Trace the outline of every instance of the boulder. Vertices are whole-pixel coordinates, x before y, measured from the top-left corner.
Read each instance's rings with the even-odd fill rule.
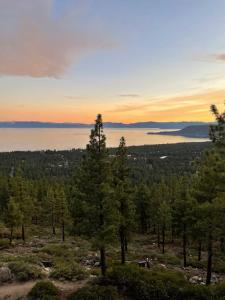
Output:
[[[195,284],[200,284],[204,281],[203,280],[201,276],[194,276],[190,278],[189,281],[190,283]]]
[[[7,267],[1,267],[0,270],[0,283],[2,283],[7,282],[12,280],[12,275],[11,270]]]

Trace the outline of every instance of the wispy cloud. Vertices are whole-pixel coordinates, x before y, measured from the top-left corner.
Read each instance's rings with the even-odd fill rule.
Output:
[[[119,97],[126,98],[137,98],[141,96],[138,94],[134,94],[130,93],[132,94],[120,94]]]
[[[223,61],[225,62],[225,53],[222,53],[214,55],[214,57],[216,60]]]
[[[120,115],[124,115],[126,113],[132,115],[133,120],[135,116],[141,116],[142,119],[149,120],[162,120],[162,118],[166,120],[172,120],[199,119],[199,118],[203,119],[210,118],[209,108],[211,104],[215,104],[219,105],[223,104],[225,97],[225,90],[213,90],[209,89],[198,93],[192,93],[184,95],[178,95],[167,97],[155,98],[143,101],[144,100],[134,103],[118,104],[112,109],[108,113],[116,116]]]
[[[65,99],[70,100],[78,100],[83,99],[86,97],[80,96],[64,96]]]
[[[79,6],[87,0],[74,0],[69,8],[61,13],[58,17],[54,15],[54,0],[0,0],[0,75],[26,76],[37,77],[60,77],[76,62],[89,53],[104,48],[114,48],[115,44],[108,35],[99,32],[99,28],[89,20],[85,14],[85,10],[79,9]]]

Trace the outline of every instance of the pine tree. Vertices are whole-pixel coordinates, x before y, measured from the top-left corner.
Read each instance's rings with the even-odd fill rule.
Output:
[[[191,232],[192,228],[195,223],[195,220],[193,214],[194,209],[196,204],[194,200],[191,196],[189,190],[188,181],[186,178],[182,178],[176,186],[178,190],[177,193],[177,197],[174,203],[173,208],[173,213],[172,211],[174,223],[177,233],[182,236],[183,262],[183,266],[186,267],[187,265],[187,247],[188,239],[191,234]]]
[[[147,232],[150,226],[151,212],[151,196],[150,191],[147,185],[145,184],[139,184],[136,188],[135,195],[134,193],[136,215],[137,223],[141,233],[143,234]]]
[[[113,162],[113,176],[114,190],[115,200],[118,204],[118,217],[119,222],[118,227],[118,233],[120,242],[121,254],[121,263],[124,264],[126,260],[126,256],[128,237],[134,225],[134,207],[131,197],[132,199],[131,192],[132,194],[131,184],[129,180],[129,170],[127,164],[127,152],[126,143],[124,137],[120,138],[120,143],[116,153],[116,156]]]
[[[56,233],[56,224],[57,214],[56,199],[55,194],[52,187],[50,186],[47,191],[46,201],[49,208],[50,218],[51,222],[52,234],[55,235]]]
[[[217,123],[218,124],[212,125],[211,124],[210,129],[209,134],[210,138],[214,144],[215,145],[220,149],[223,149],[224,152],[225,146],[225,110],[223,113],[219,113],[218,108],[217,109],[216,105],[211,105],[211,111],[213,114]]]
[[[58,212],[56,212],[58,223],[60,224],[61,230],[61,236],[63,243],[65,240],[65,226],[68,222],[69,216],[68,205],[66,197],[65,192],[62,186],[60,185],[61,186],[57,186],[55,193],[56,211]]]
[[[26,237],[26,229],[25,231],[26,225],[27,225],[31,223],[31,219],[33,208],[33,200],[30,193],[28,184],[22,176],[21,171],[22,170],[18,170],[18,172],[16,176],[12,179],[11,186],[11,195],[15,200],[15,201],[19,207],[20,211],[21,221],[21,233],[22,239],[25,243]]]
[[[90,140],[86,150],[86,154],[83,160],[76,185],[77,194],[73,201],[79,203],[72,206],[75,206],[80,210],[74,212],[75,223],[76,221],[76,214],[78,217],[78,221],[83,224],[78,224],[81,233],[94,239],[94,245],[100,250],[100,260],[101,270],[103,277],[106,273],[106,247],[109,242],[110,244],[115,237],[116,206],[118,205],[112,200],[116,200],[112,196],[110,163],[106,146],[106,138],[103,132],[103,124],[101,115],[98,115],[96,121],[94,129],[91,130]],[[83,218],[79,217],[84,213]]]
[[[166,230],[170,228],[172,216],[171,218],[171,209],[169,205],[166,200],[164,200],[160,203],[158,213],[158,222],[161,229],[162,237],[162,252],[164,255],[165,251],[165,246]]]
[[[6,214],[6,224],[10,230],[10,245],[12,242],[13,236],[13,232],[14,228],[19,226],[20,224],[21,226],[21,216],[20,209],[18,204],[13,197],[11,197],[8,203]]]
[[[201,215],[201,219],[197,221],[200,223],[199,226],[204,229],[206,237],[207,249],[208,254],[207,263],[207,275],[206,284],[210,284],[211,280],[212,267],[213,249],[213,243],[217,236],[217,222],[219,212],[216,205],[217,199],[224,195],[225,191],[224,185],[225,163],[224,161],[218,153],[219,152],[211,151],[210,152],[206,152],[195,176],[195,185],[194,189],[193,194],[198,204],[198,215]]]

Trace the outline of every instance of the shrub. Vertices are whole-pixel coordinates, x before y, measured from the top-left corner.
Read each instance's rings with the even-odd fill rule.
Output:
[[[128,266],[117,266],[110,272],[106,278],[99,281],[99,284],[104,285],[110,285],[117,286],[120,292],[131,299],[139,299],[143,300],[154,299],[178,299],[181,293],[181,288],[187,283],[181,273],[172,272],[167,270],[160,271],[154,270],[147,270],[141,269],[135,266]]]
[[[17,280],[22,281],[29,281],[27,280],[42,278],[43,274],[42,276],[41,270],[37,267],[28,263],[27,263],[20,261],[15,261],[17,262],[13,262],[9,263],[9,267],[12,272],[16,278]]]
[[[59,290],[49,281],[41,281],[37,283],[36,284],[27,295],[28,300],[58,300],[59,298]]]
[[[71,295],[66,299],[70,300],[117,300],[121,299],[119,296],[116,288],[111,286],[99,286],[95,285],[93,286],[85,287],[80,289],[76,292]]]
[[[75,262],[66,262],[59,261],[55,263],[54,268],[50,275],[50,277],[57,279],[63,278],[67,280],[78,280],[85,279],[87,276],[87,274],[85,270],[80,265]]]
[[[212,299],[217,299],[221,300],[225,299],[225,283],[219,283],[221,284],[217,284],[213,286],[211,286],[211,291],[213,295],[214,298]]]
[[[70,253],[69,249],[70,250],[69,246],[65,244],[49,244],[45,246],[40,250],[40,251],[48,254],[55,257],[67,257]]]
[[[190,284],[184,288],[178,300],[211,300],[215,298],[212,298],[212,294],[210,288],[205,286],[191,285]]]

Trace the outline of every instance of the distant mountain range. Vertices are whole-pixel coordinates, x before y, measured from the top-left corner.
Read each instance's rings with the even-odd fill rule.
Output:
[[[149,132],[148,134],[166,135],[175,136],[181,136],[193,138],[208,138],[209,136],[209,124],[206,124],[202,125],[194,125],[188,126],[182,129],[175,131],[169,131],[171,132],[165,131],[165,132],[163,131],[156,133]]]
[[[201,122],[154,122],[148,121],[150,122],[141,122],[125,124],[126,123],[106,122],[104,123],[104,127],[107,128],[149,128],[170,129],[182,129],[188,126],[192,126],[201,125],[208,126],[207,123]],[[0,122],[0,128],[91,128],[95,125],[93,124],[75,123],[53,123],[49,122],[27,121],[16,121],[14,122]]]

